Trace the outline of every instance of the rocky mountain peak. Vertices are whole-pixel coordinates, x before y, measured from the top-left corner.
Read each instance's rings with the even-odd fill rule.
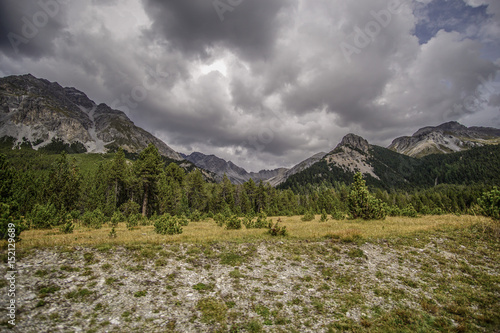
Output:
[[[114,110],[105,104],[98,105],[86,96],[86,94],[73,87],[63,87],[56,82],[51,82],[45,79],[39,79],[30,74],[0,78],[0,138],[5,137],[13,138],[16,145],[28,140],[36,150],[49,145],[55,140],[61,140],[66,144],[71,145],[76,144],[82,152],[101,153],[121,147],[129,152],[135,153],[142,150],[152,143],[158,148],[160,154],[176,160],[182,160],[180,155],[150,133],[135,125],[122,111]]]
[[[442,124],[438,126],[430,126],[419,129],[418,131],[413,134],[413,137],[417,137],[426,135],[433,132],[446,132],[461,133],[465,133],[468,129],[467,127],[463,125],[456,121],[451,121]]]
[[[497,144],[500,137],[500,130],[494,128],[480,127],[467,127],[455,121],[451,121],[437,126],[429,126],[420,129],[410,137],[406,136],[395,139],[388,148],[399,153],[414,157],[420,157],[431,154],[443,154],[461,151],[480,146],[491,144]]]
[[[337,148],[342,147],[348,147],[359,150],[365,153],[368,153],[370,145],[369,145],[368,141],[361,137],[357,135],[350,133],[343,137],[343,138],[337,147]]]

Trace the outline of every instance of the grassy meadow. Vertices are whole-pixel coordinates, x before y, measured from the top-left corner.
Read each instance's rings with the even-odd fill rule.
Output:
[[[102,229],[95,229],[83,227],[78,224],[72,234],[61,234],[58,229],[46,230],[28,230],[23,232],[21,236],[22,241],[17,246],[22,249],[64,246],[99,246],[105,244],[123,245],[138,244],[159,244],[175,242],[196,243],[205,243],[225,241],[248,242],[269,239],[273,238],[267,234],[267,229],[253,229],[227,230],[222,227],[218,227],[212,219],[199,222],[192,222],[187,226],[183,228],[183,233],[179,235],[166,236],[157,234],[152,226],[139,226],[129,231],[124,223],[120,223],[116,229],[117,238],[109,238],[111,227],[105,225]],[[334,220],[330,219],[326,222],[319,222],[320,218],[317,214],[314,221],[302,222],[300,216],[268,218],[274,222],[280,219],[281,225],[286,226],[289,235],[285,239],[294,240],[319,240],[325,238],[354,239],[361,239],[384,238],[402,236],[421,231],[429,231],[446,228],[461,228],[488,221],[486,217],[465,215],[461,216],[452,215],[428,216],[420,218],[394,217],[388,217],[384,220],[365,221],[361,220]]]
[[[58,229],[24,231],[17,246],[19,313],[14,331],[25,332],[275,332],[500,332],[500,229],[498,223],[486,217],[443,215],[414,218],[389,217],[383,221],[337,220],[302,222],[300,216],[278,218],[288,231],[287,237],[272,237],[263,229],[225,230],[210,219],[188,224],[180,235],[166,236],[156,234],[153,226],[141,226],[129,231],[124,223],[116,228],[116,238],[109,238],[111,228],[107,226],[97,230],[76,225],[73,234],[61,234]],[[0,330],[12,327],[0,319]],[[1,244],[4,260],[6,247],[5,242]],[[2,266],[0,274],[6,273]]]

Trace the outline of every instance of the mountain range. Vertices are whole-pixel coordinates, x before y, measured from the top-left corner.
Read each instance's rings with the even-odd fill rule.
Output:
[[[27,141],[31,143],[35,150],[49,145],[55,140],[61,140],[66,144],[79,146],[80,152],[103,153],[121,147],[128,152],[136,153],[144,149],[149,143],[153,143],[158,149],[161,154],[174,160],[182,160],[181,156],[162,141],[143,129],[135,125],[122,111],[114,110],[105,104],[97,104],[91,100],[82,92],[74,88],[64,88],[57,83],[37,78],[29,74],[20,76],[11,76],[0,79],[0,137],[10,137],[15,139],[16,145]]]
[[[500,129],[481,127],[467,127],[456,122],[448,122],[435,127],[424,127],[411,136],[396,138],[388,148],[371,145],[363,138],[354,134],[348,134],[330,153],[320,152],[290,168],[281,168],[256,172],[248,172],[230,161],[226,161],[214,155],[207,155],[197,152],[186,155],[176,152],[163,142],[145,130],[137,126],[121,110],[115,110],[104,104],[97,104],[76,88],[62,87],[57,83],[27,75],[11,76],[0,79],[0,138],[7,137],[12,139],[16,145],[28,143],[35,149],[46,147],[58,141],[71,146],[78,152],[101,153],[116,150],[119,146],[130,153],[136,153],[144,149],[149,143],[153,143],[162,155],[176,161],[187,160],[200,168],[215,173],[215,179],[221,181],[225,174],[234,184],[241,184],[251,179],[257,182],[262,181],[284,188],[322,182],[349,181],[354,172],[361,171],[371,183],[382,187],[388,184],[399,187],[415,182],[413,170],[421,170],[423,164],[434,160],[433,156],[461,152],[482,147],[500,147]],[[440,180],[431,179],[435,183]]]
[[[388,148],[402,154],[414,157],[420,157],[432,154],[451,153],[461,151],[494,143],[499,143],[500,133],[500,129],[480,127],[467,127],[457,122],[448,122],[435,127],[425,127],[420,129],[411,136],[396,138]]]

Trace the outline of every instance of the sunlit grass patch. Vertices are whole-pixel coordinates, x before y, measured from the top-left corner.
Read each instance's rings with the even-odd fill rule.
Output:
[[[108,247],[115,245],[153,244],[176,243],[244,242],[272,239],[264,229],[251,229],[229,230],[217,226],[213,220],[209,219],[201,222],[191,223],[183,229],[183,233],[179,235],[160,235],[155,232],[153,226],[141,226],[133,230],[128,230],[124,223],[120,223],[116,229],[117,233],[117,238],[108,238],[111,227],[107,226],[100,229],[93,229],[77,226],[73,234],[62,234],[55,230],[28,230],[23,232],[18,247],[22,249],[52,247],[56,246],[63,247],[83,246]],[[281,224],[287,227],[289,236],[283,239],[305,239],[312,240],[326,238],[338,239],[345,242],[356,242],[361,239],[376,238],[385,238],[404,235],[427,230],[444,230],[450,228],[462,228],[478,223],[488,222],[489,218],[469,216],[441,215],[443,216],[425,216],[421,218],[391,217],[381,221],[345,220],[330,220],[326,222],[319,222],[319,218],[310,222],[302,222],[300,216],[286,217],[280,217]],[[275,217],[271,219],[275,222],[279,219]]]

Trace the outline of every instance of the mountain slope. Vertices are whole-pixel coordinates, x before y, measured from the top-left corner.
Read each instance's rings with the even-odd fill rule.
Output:
[[[432,154],[442,154],[467,150],[471,148],[478,147],[490,144],[498,144],[500,141],[500,129],[480,127],[467,127],[457,122],[448,122],[435,127],[425,127],[420,129],[411,136],[400,137],[394,140],[388,148],[399,153],[414,157],[420,157]]]
[[[368,185],[386,190],[399,189],[411,190],[417,188],[427,188],[440,184],[446,184],[469,185],[473,184],[494,185],[500,184],[500,145],[489,145],[451,154],[437,154],[416,158],[398,153],[388,149],[374,145],[369,145],[367,141],[360,137],[348,134],[336,148],[319,161],[308,168],[292,176],[277,187],[284,189],[290,188],[298,192],[303,191],[308,184],[315,186],[323,184],[333,186],[338,183],[351,183],[355,172],[363,172]]]
[[[129,152],[134,153],[141,151],[150,143],[154,144],[162,155],[175,160],[182,160],[181,156],[162,141],[146,131],[136,126],[123,112],[112,109],[104,104],[98,105],[87,97],[84,93],[74,88],[63,88],[58,83],[36,78],[30,74],[26,75],[5,77],[0,79],[0,137],[11,137],[15,139],[17,144],[27,141],[36,149],[49,145],[56,139],[68,144],[79,144],[85,152],[101,153],[121,147]]]
[[[270,178],[276,177],[285,173],[287,169],[282,168],[273,170],[263,170],[257,173],[249,172],[230,161],[228,162],[214,155],[207,155],[197,152],[195,152],[189,155],[181,155],[187,160],[199,167],[210,171],[218,175],[220,181],[225,174],[233,184],[242,184],[251,179],[257,182],[262,180],[264,181]]]
[[[283,183],[289,178],[294,175],[310,167],[316,163],[324,157],[327,153],[320,152],[305,160],[296,165],[290,169],[284,169],[285,171],[278,175],[268,179],[267,182],[269,182],[271,186],[277,186]]]

